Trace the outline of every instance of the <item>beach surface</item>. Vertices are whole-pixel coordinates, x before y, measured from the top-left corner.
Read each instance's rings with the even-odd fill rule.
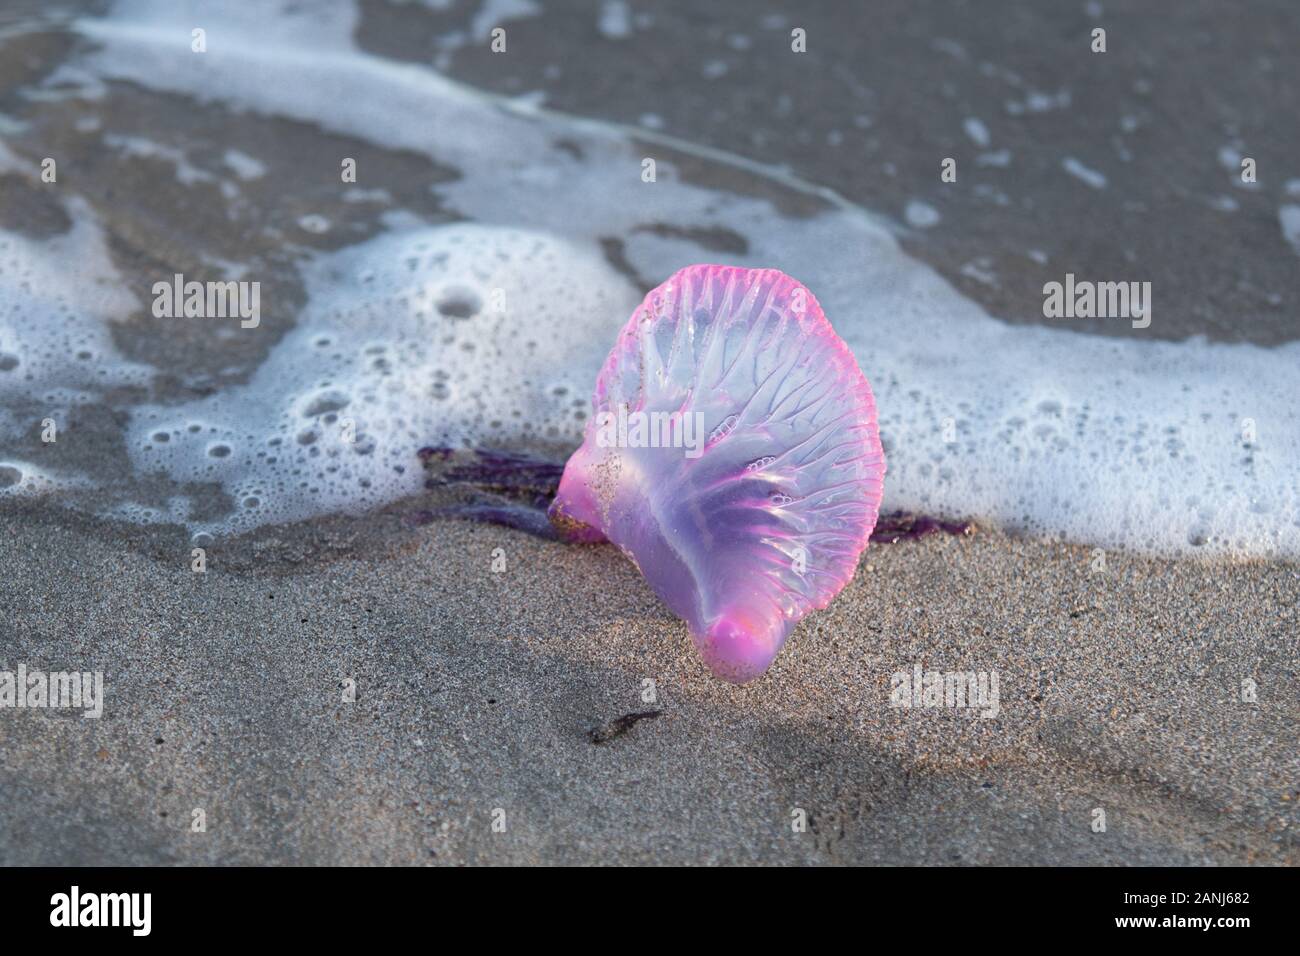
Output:
[[[42,514],[17,521],[1,562],[7,653],[48,669],[103,669],[105,713],[4,712],[0,844],[7,864],[497,863],[1296,864],[1296,634],[1298,570],[1273,563],[1214,568],[1111,554],[1099,573],[1088,550],[979,533],[870,547],[855,580],[826,611],[805,620],[765,678],[739,689],[711,678],[686,633],[613,546],[569,547],[494,527],[452,521],[412,530],[396,514],[269,534],[236,555],[212,548],[206,574],[192,573],[188,550]],[[924,670],[997,672],[999,710],[891,707],[891,674]],[[1242,680],[1257,682],[1256,702],[1242,702]],[[207,832],[191,832],[194,810],[204,811]]]
[[[0,670],[103,672],[103,715],[88,720],[77,710],[0,708],[0,864],[757,864],[1294,865],[1300,861],[1300,565],[1289,557],[1175,558],[993,527],[869,547],[852,582],[827,609],[803,620],[767,675],[741,688],[712,679],[677,620],[614,546],[568,546],[492,525],[414,519],[437,501],[426,492],[195,539],[239,504],[233,482],[140,466],[134,417],[146,408],[190,407],[250,382],[294,331],[314,290],[303,265],[409,224],[446,225],[469,216],[441,193],[475,173],[309,121],[98,75],[94,50],[121,39],[38,6],[0,18],[0,228],[35,247],[97,223],[115,279],[138,290],[171,273],[259,276],[268,307],[257,335],[150,316],[145,295],[104,333],[118,355],[151,373],[110,383],[87,402],[44,382],[0,407],[0,455],[53,482],[42,494],[0,496]],[[1106,3],[1114,62],[1094,77],[1062,52],[1098,20],[1101,4],[991,17],[987,5],[882,4],[890,13],[853,26],[811,18],[809,45],[840,65],[800,76],[798,61],[765,70],[754,44],[800,24],[794,13],[738,3],[641,9],[617,2],[509,15],[510,58],[493,61],[480,6],[362,1],[351,36],[356,48],[408,70],[422,63],[478,89],[732,153],[828,187],[890,220],[903,249],[1019,333],[1041,323],[1041,262],[1126,278],[1133,261],[1165,291],[1151,337],[1282,348],[1300,338],[1296,256],[1279,226],[1278,208],[1297,202],[1280,170],[1300,147],[1266,104],[1300,101],[1293,46],[1300,20],[1288,4],[1261,2],[1223,24],[1211,3],[1180,4],[1180,29],[1131,5]],[[655,141],[683,178],[811,218],[824,200]],[[918,672],[983,674],[997,685],[988,706],[932,706],[897,691]],[[943,193],[936,160],[951,146],[985,189]],[[1250,144],[1269,176],[1240,189],[1224,163]],[[339,155],[356,157],[368,190],[339,197]],[[720,259],[747,251],[723,231],[686,236]],[[1128,323],[1078,321],[1072,331],[1124,340],[1139,334]],[[514,445],[556,458],[573,442],[533,433]],[[1060,166],[1064,154],[1112,184],[1106,198]],[[43,190],[37,169],[55,151],[67,192]],[[1154,144],[1200,158],[1166,170]],[[436,435],[411,434],[406,468]],[[59,419],[58,443],[41,441],[45,415]],[[647,279],[627,267],[629,296]]]

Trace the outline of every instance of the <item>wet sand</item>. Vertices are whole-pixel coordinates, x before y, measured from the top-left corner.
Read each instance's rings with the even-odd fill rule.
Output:
[[[1042,285],[1065,274],[1153,281],[1160,295],[1149,329],[1098,319],[1073,320],[1069,328],[1102,335],[1276,344],[1300,338],[1300,288],[1294,280],[1297,252],[1284,237],[1278,210],[1299,200],[1300,130],[1280,118],[1300,97],[1300,61],[1289,52],[1300,31],[1300,11],[1288,0],[1250,0],[1232,17],[1218,0],[1019,3],[1012,0],[879,0],[847,14],[841,5],[722,2],[629,8],[650,15],[619,36],[601,28],[597,4],[564,4],[506,23],[511,45],[504,58],[473,42],[436,56],[434,37],[465,28],[473,10],[461,7],[432,13],[411,5],[365,0],[357,44],[381,56],[437,64],[456,79],[503,95],[537,97],[548,108],[636,126],[790,170],[894,221],[904,248],[1002,321],[1042,324]],[[941,215],[935,226],[915,226],[905,213],[918,200]],[[1106,179],[1102,190],[1065,171],[1065,156]],[[938,173],[943,157],[956,159],[958,183],[943,183]],[[807,53],[789,56],[792,28],[806,30]],[[1256,183],[1241,182],[1242,157],[1256,159]],[[1106,29],[1107,52],[1092,53],[1092,29]]]

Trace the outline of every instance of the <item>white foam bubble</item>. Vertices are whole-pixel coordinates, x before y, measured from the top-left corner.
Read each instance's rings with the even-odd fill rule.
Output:
[[[918,228],[929,228],[938,224],[941,218],[940,213],[928,204],[918,200],[911,200],[906,206],[904,212],[905,219],[909,225]]]
[[[0,401],[32,400],[39,404],[43,415],[66,420],[64,413],[71,404],[91,402],[106,388],[148,383],[152,369],[123,360],[112,343],[109,324],[122,319],[138,306],[138,299],[125,288],[110,259],[103,233],[87,203],[74,195],[61,203],[72,224],[68,231],[43,240],[0,229]],[[33,423],[13,422],[20,431]]]
[[[987,147],[990,142],[990,136],[986,125],[979,119],[975,117],[969,117],[963,122],[963,127],[967,135],[978,147],[983,148]]]
[[[195,166],[186,160],[183,151],[155,143],[143,137],[122,135],[109,133],[103,136],[103,140],[107,145],[120,151],[127,156],[164,160],[174,166],[177,180],[184,185],[192,185],[197,182],[208,182],[217,179],[213,175]]]
[[[223,159],[225,164],[234,171],[239,178],[247,180],[260,178],[266,174],[266,167],[262,162],[247,154],[237,150],[230,149],[225,152]]]
[[[530,0],[483,0],[471,23],[470,32],[473,39],[480,42],[486,41],[494,28],[503,28],[507,21],[537,16],[541,12],[541,8]]]
[[[1035,114],[1044,113],[1069,107],[1072,99],[1070,91],[1062,89],[1053,94],[1035,90],[1028,91],[1023,101],[1009,100],[1004,105],[1006,110],[1010,115]]]
[[[632,31],[631,15],[630,10],[625,0],[602,0],[598,22],[598,28],[602,36],[611,39],[623,39],[631,35]]]
[[[1069,174],[1095,189],[1104,189],[1107,185],[1107,179],[1104,174],[1085,165],[1075,157],[1067,157],[1062,160],[1062,168]]]
[[[197,530],[220,534],[332,512],[356,513],[419,490],[424,476],[412,456],[422,444],[500,446],[523,434],[576,443],[581,437],[591,385],[586,375],[604,358],[605,316],[629,312],[637,299],[626,282],[595,252],[543,234],[473,223],[391,233],[319,259],[305,270],[310,305],[249,382],[188,404],[138,408],[128,432],[128,446],[139,472],[163,471],[179,482],[219,482],[236,505],[233,515],[215,522],[185,522]]]
[[[38,498],[85,487],[89,484],[84,478],[57,473],[25,460],[9,459],[0,461],[0,498]]]
[[[1296,254],[1300,256],[1300,205],[1288,204],[1279,208],[1279,221],[1284,238]]]

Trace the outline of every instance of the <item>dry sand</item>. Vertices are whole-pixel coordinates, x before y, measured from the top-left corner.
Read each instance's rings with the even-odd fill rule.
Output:
[[[806,619],[766,677],[741,689],[714,681],[696,657],[687,634],[614,547],[566,547],[500,528],[450,521],[412,530],[395,514],[270,533],[211,554],[208,573],[193,574],[183,541],[35,513],[3,515],[9,547],[0,553],[5,665],[105,671],[106,709],[98,721],[55,710],[0,712],[0,860],[6,863],[812,863],[1205,864],[1297,862],[1297,628],[1300,570],[1281,564],[1208,567],[1107,554],[1105,572],[1093,572],[1090,550],[982,533],[870,548],[855,580],[827,611]],[[923,667],[998,673],[1001,713],[987,720],[969,710],[891,708],[890,674]],[[1257,682],[1257,703],[1241,701],[1243,679]],[[191,832],[193,809],[206,811],[207,832]],[[807,811],[807,832],[793,832],[794,809]],[[343,703],[345,679],[356,681],[356,702]],[[1093,832],[1094,809],[1105,810],[1106,832]],[[655,681],[655,702],[643,701],[644,680]],[[504,810],[505,832],[491,828],[496,809]],[[506,570],[490,570],[499,547]]]

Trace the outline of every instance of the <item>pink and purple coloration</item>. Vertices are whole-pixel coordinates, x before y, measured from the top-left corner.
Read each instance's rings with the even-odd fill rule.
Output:
[[[851,352],[831,327],[811,291],[780,271],[697,265],[679,271],[648,295],[627,323],[598,376],[584,442],[568,461],[548,515],[561,537],[576,541],[610,540],[635,562],[659,597],[687,622],[698,649],[715,676],[740,684],[758,677],[771,665],[797,621],[812,610],[824,608],[851,579],[877,520],[885,468],[872,393]],[[636,413],[662,439],[657,443],[630,439],[625,424]]]

